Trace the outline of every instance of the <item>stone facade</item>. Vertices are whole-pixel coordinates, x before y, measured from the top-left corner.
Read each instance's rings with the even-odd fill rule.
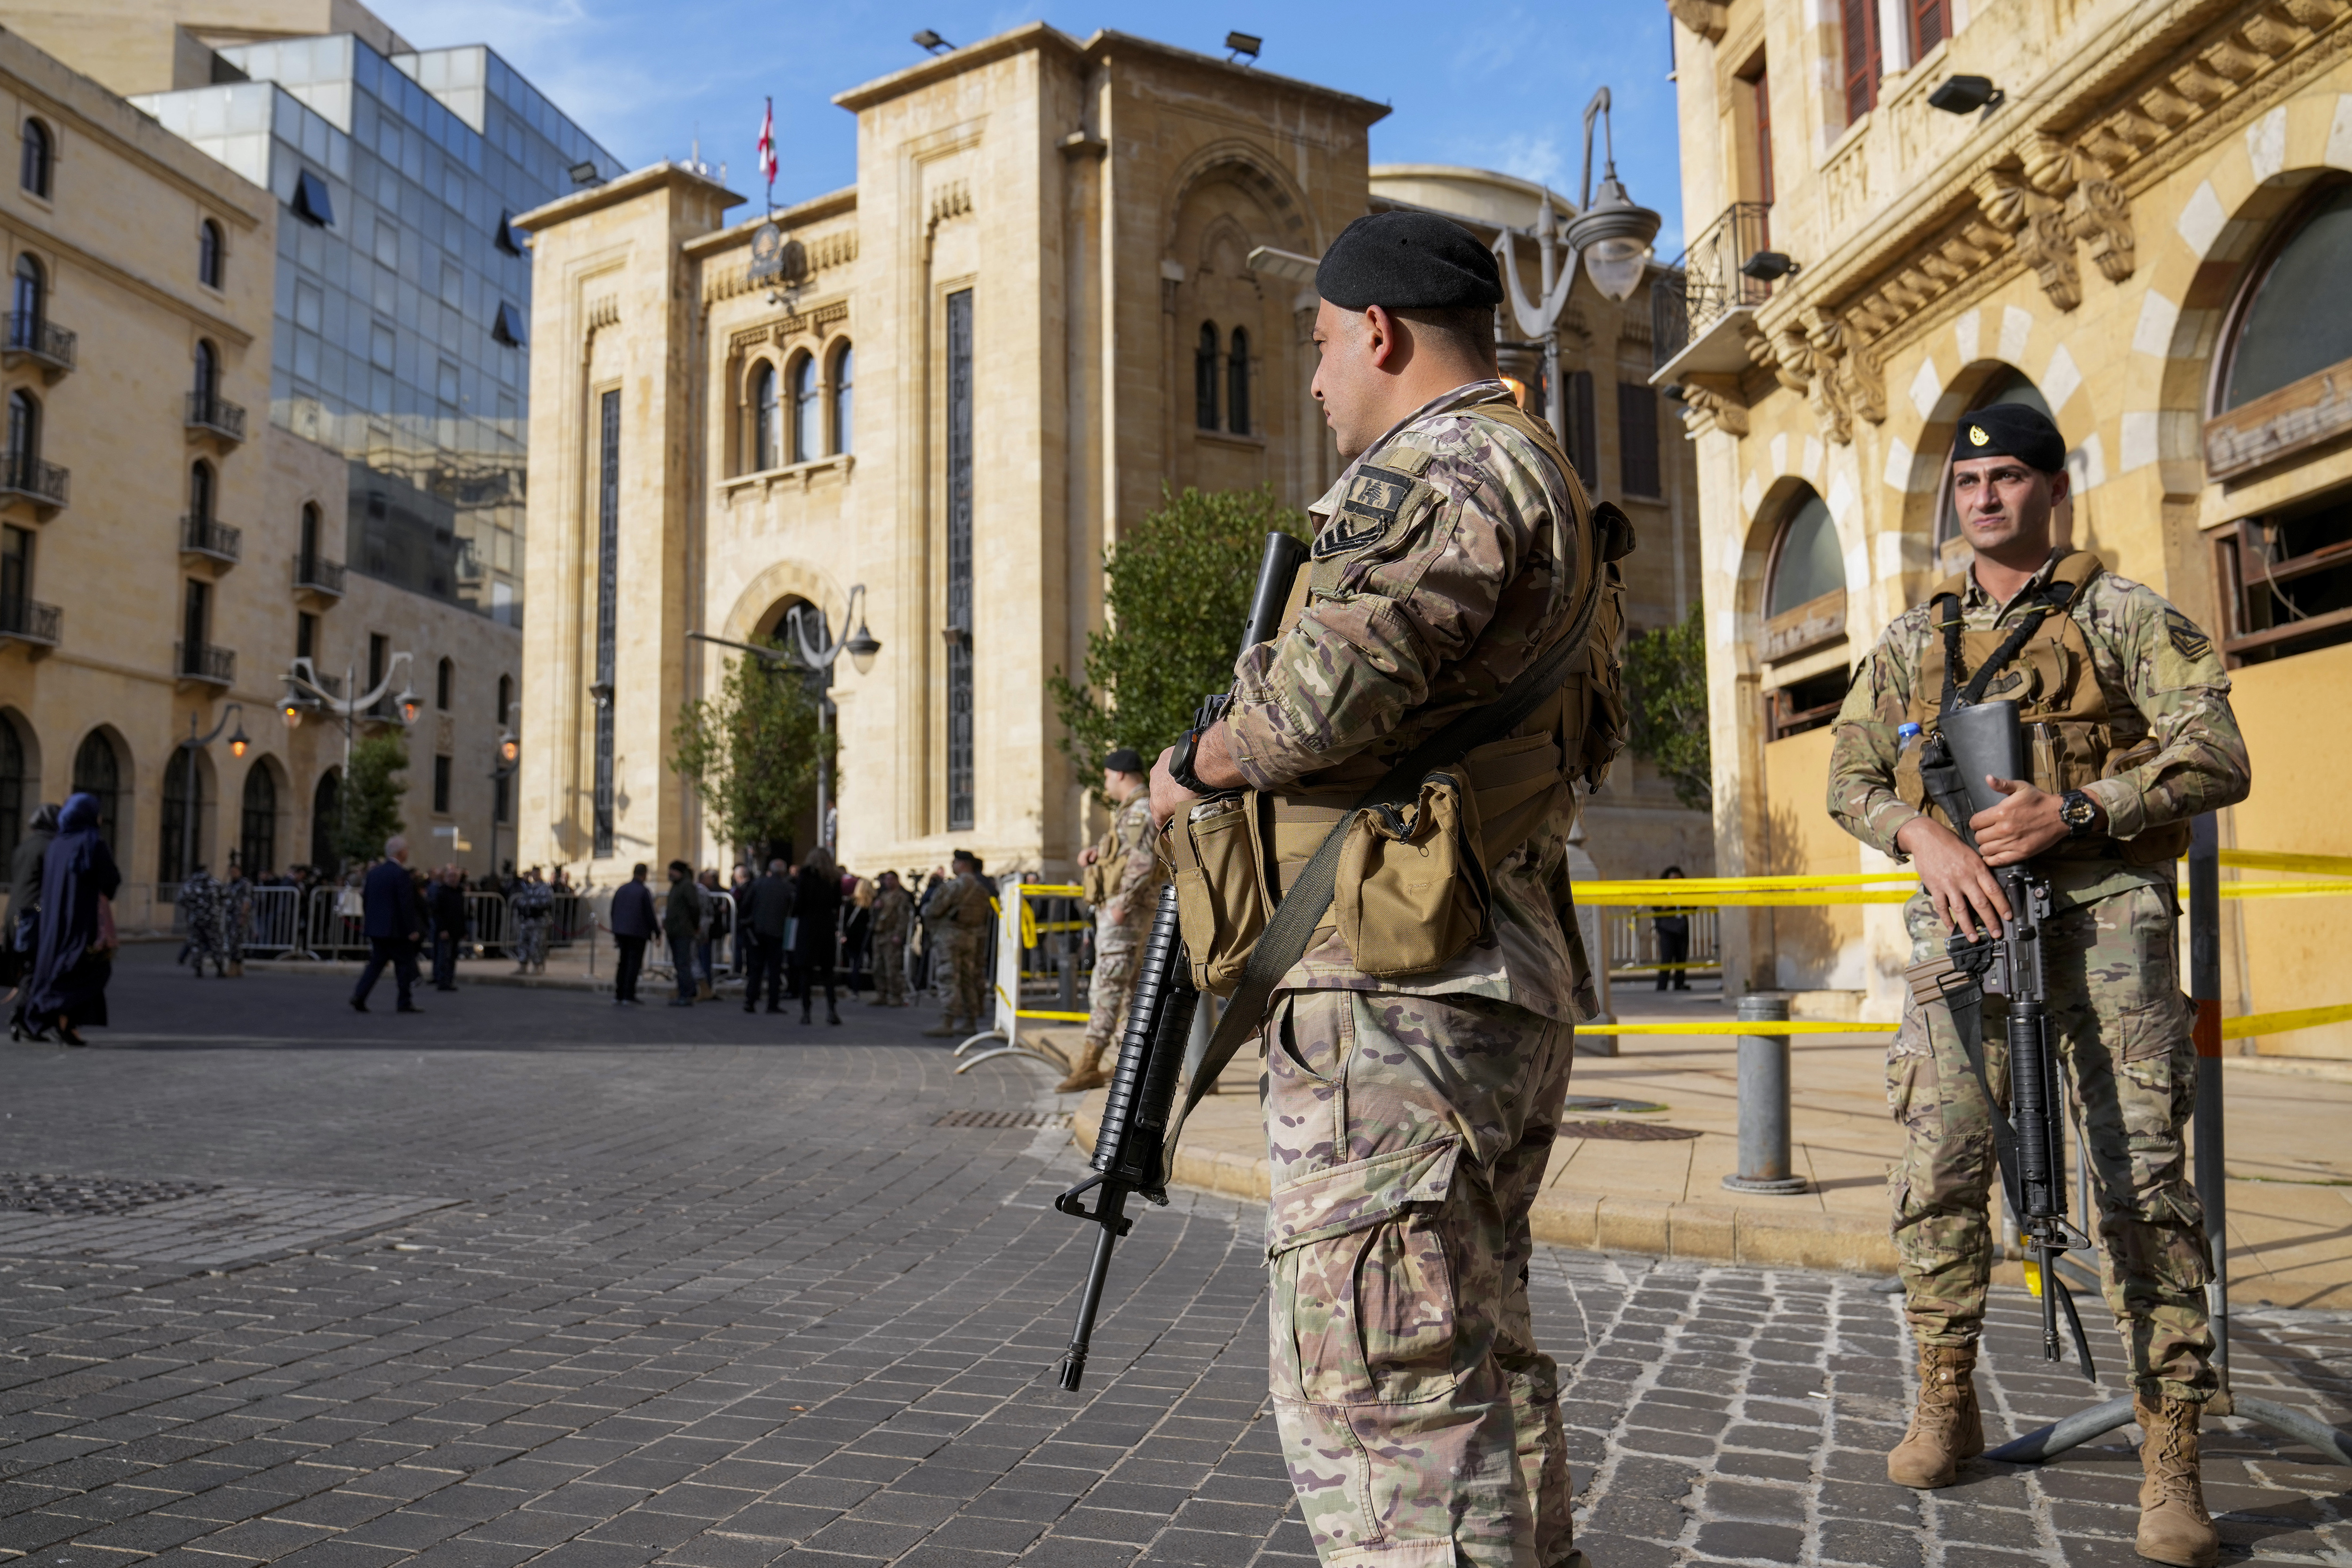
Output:
[[[1381,195],[1365,133],[1385,110],[1350,95],[1111,32],[1079,41],[1039,24],[956,50],[837,97],[858,120],[858,184],[780,212],[783,275],[754,282],[751,247],[767,214],[725,221],[740,201],[696,167],[656,165],[526,215],[535,267],[525,699],[529,732],[567,741],[527,752],[520,809],[525,853],[610,883],[635,859],[728,862],[667,752],[681,705],[715,689],[733,643],[774,632],[796,604],[822,611],[840,635],[854,588],[882,650],[868,673],[835,672],[842,745],[837,847],[848,865],[929,868],[966,845],[1001,867],[1065,874],[1098,826],[1058,747],[1047,678],[1079,667],[1102,610],[1102,551],[1174,488],[1273,489],[1302,506],[1335,478],[1338,459],[1311,396],[1311,261],[1348,222],[1384,200],[1426,202],[1426,188]],[[1643,501],[1660,525],[1637,625],[1671,619],[1696,575],[1667,544],[1690,470],[1677,449],[1664,494]],[[1451,170],[1454,209],[1525,195],[1506,178]],[[1572,363],[1616,363],[1622,336],[1614,307],[1572,346]],[[1673,824],[1640,841],[1639,858],[1705,847]],[[1288,254],[1287,270],[1251,262],[1260,247]]]
[[[2344,505],[2352,450],[2325,431],[2275,447],[2262,462],[2208,465],[2229,419],[2221,375],[2253,286],[2284,239],[2352,160],[2352,8],[2342,0],[2188,0],[2156,7],[2107,0],[1855,0],[1840,10],[1777,0],[1674,0],[1686,214],[1701,237],[1688,256],[1689,339],[1655,378],[1681,388],[1696,451],[1711,665],[1717,864],[1725,874],[1885,868],[1829,823],[1822,804],[1829,731],[1810,726],[1885,626],[1967,556],[1943,522],[1946,462],[1962,414],[2002,396],[2043,402],[2067,437],[2076,493],[2060,525],[2124,575],[2147,582],[2225,641],[2254,754],[2255,795],[2223,822],[2225,846],[2345,854],[2352,835],[2307,804],[2344,765],[2342,736],[2289,716],[2332,679],[2338,707],[2347,650],[2317,634],[2263,640],[2220,573],[2240,529]],[[1725,913],[1731,983],[1817,993],[1830,1016],[1895,1017],[1907,945],[1895,908]],[[2229,1012],[2333,1003],[2326,965],[2272,961],[2352,928],[2318,900],[2230,904]],[[1817,500],[1833,528],[1810,556],[1828,575],[1812,583],[1790,531]],[[2001,95],[1977,112],[1948,112],[1929,98],[1974,77]],[[2277,1048],[2352,1054],[2352,1027],[2280,1037]],[[1766,249],[1801,268],[1767,283],[1738,269]],[[1780,574],[1824,590],[1792,605]],[[2340,319],[2341,297],[2315,302],[2313,320]]]

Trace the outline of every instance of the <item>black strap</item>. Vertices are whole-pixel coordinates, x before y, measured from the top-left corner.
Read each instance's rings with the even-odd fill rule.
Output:
[[[1302,957],[1334,896],[1337,862],[1356,812],[1415,800],[1424,776],[1513,731],[1557,690],[1583,656],[1608,584],[1609,567],[1594,551],[1591,585],[1567,633],[1538,656],[1492,703],[1465,711],[1410,751],[1337,822],[1284,895],[1245,963],[1244,973],[1209,1041],[1190,1050],[1182,1071],[1187,1093],[1165,1133],[1165,1159],[1171,1165],[1183,1121],[1243,1044],[1257,1032],[1267,1016],[1277,984]],[[1595,515],[1594,538],[1600,537],[1601,520]]]
[[[1944,635],[1946,657],[1944,684],[1938,705],[1938,712],[1948,712],[1956,706],[1958,683],[1964,677],[1963,665],[1964,660],[1962,637],[1963,627],[1960,601],[1956,595],[1943,594],[1930,600],[1931,614],[1944,614],[1947,617],[1938,623]]]

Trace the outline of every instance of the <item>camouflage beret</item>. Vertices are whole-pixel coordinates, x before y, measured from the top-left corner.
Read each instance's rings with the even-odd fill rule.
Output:
[[[1504,300],[1495,256],[1463,226],[1434,214],[1390,210],[1360,217],[1349,225],[1328,249],[1318,265],[1315,286],[1320,297],[1343,309],[1360,311],[1376,304],[1389,310],[1495,307]]]
[[[2053,474],[2065,468],[2066,449],[2064,439],[2049,416],[2027,405],[2003,402],[1970,411],[1961,417],[1953,449],[1955,461],[1987,457],[2011,457],[2043,473]]]

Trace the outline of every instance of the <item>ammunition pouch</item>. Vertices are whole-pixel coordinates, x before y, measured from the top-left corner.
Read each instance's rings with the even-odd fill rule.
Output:
[[[1085,901],[1090,908],[1098,910],[1108,902],[1114,890],[1111,887],[1103,857],[1098,856],[1095,863],[1082,867],[1080,879]]]

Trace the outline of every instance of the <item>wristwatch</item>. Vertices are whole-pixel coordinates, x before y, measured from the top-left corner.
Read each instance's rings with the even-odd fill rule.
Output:
[[[1197,795],[1207,795],[1216,793],[1200,779],[1194,770],[1198,747],[1204,729],[1193,729],[1186,731],[1174,745],[1170,757],[1169,769],[1171,778],[1189,793]]]
[[[2098,825],[2102,814],[2097,803],[2081,790],[2068,790],[2062,796],[2058,814],[2069,828],[2069,837],[2078,838],[2089,836]]]

